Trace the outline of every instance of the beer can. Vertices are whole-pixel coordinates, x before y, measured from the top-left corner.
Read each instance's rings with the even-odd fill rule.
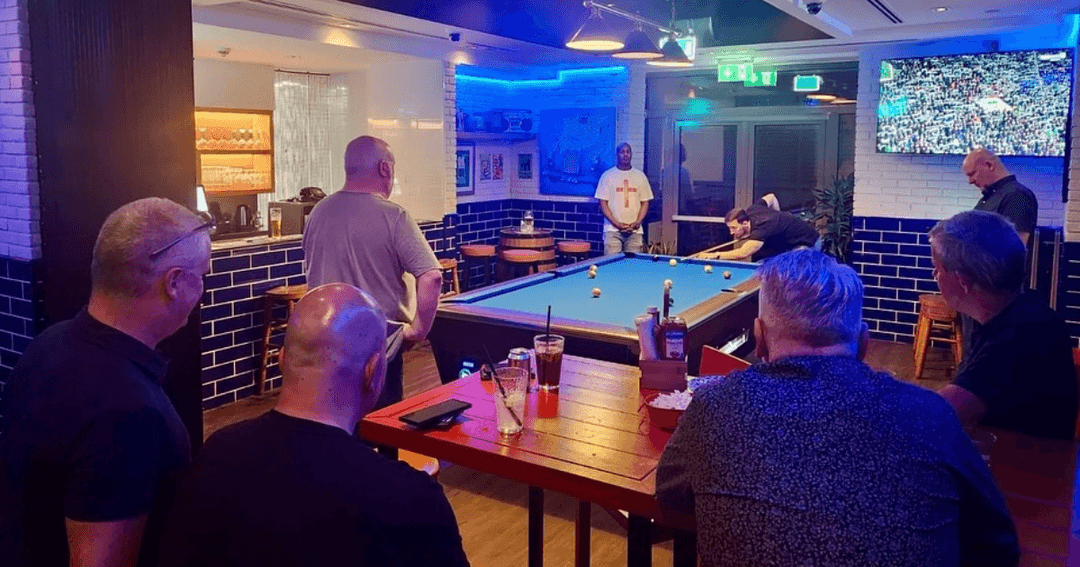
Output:
[[[512,367],[519,367],[525,369],[529,374],[531,380],[532,377],[532,368],[530,351],[526,348],[518,347],[510,350],[508,357],[508,365]]]

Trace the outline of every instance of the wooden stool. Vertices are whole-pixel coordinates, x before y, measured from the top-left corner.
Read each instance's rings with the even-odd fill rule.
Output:
[[[441,293],[439,297],[447,297],[459,294],[461,292],[457,268],[458,264],[457,260],[449,258],[439,259],[440,269],[443,273],[449,272],[451,276],[451,291],[445,293]]]
[[[579,262],[587,259],[591,251],[591,245],[588,241],[572,240],[570,241],[562,241],[557,243],[557,249],[561,257],[565,260],[564,264]]]
[[[493,261],[496,255],[496,249],[494,245],[480,244],[469,244],[460,246],[460,251],[465,264],[466,284],[471,280],[471,267],[478,264],[483,266],[483,281],[485,286],[490,284],[492,280]]]
[[[279,357],[281,345],[271,342],[271,335],[276,332],[285,330],[295,303],[307,293],[307,284],[281,286],[268,290],[264,296],[264,329],[262,345],[262,354],[259,372],[257,376],[256,387],[258,396],[263,394],[267,377],[267,369],[272,357],[276,363]],[[274,308],[283,302],[287,307],[287,313],[285,319],[275,319],[273,314]]]
[[[440,471],[440,465],[438,460],[434,458],[404,450],[399,450],[398,455],[398,459],[418,471],[423,472],[433,478],[437,478]]]
[[[959,366],[963,350],[963,340],[960,320],[956,312],[949,307],[941,295],[933,294],[924,294],[919,296],[919,316],[917,324],[914,345],[915,372],[914,376],[916,380],[921,379],[925,364],[928,349],[932,340],[942,341],[951,344],[955,365]]]
[[[500,251],[500,258],[505,266],[508,279],[512,279],[518,277],[517,273],[524,270],[524,275],[531,274],[539,270],[539,263],[543,260],[542,255],[539,251],[524,249],[512,249]]]

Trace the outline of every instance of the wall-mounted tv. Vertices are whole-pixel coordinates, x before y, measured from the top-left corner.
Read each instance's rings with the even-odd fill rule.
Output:
[[[885,153],[965,155],[974,147],[982,146],[1002,156],[1064,156],[1067,120],[1071,102],[1074,51],[1070,49],[1032,50],[883,60],[881,64],[877,130],[877,152]]]

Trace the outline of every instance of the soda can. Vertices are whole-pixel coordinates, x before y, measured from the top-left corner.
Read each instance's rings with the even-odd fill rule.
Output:
[[[519,367],[525,369],[529,374],[531,381],[532,377],[532,367],[530,351],[526,348],[519,347],[510,349],[508,357],[508,365],[512,367]]]

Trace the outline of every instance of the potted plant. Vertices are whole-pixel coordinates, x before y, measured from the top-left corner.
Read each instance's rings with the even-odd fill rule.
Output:
[[[852,225],[854,182],[854,173],[845,177],[834,179],[831,184],[814,190],[815,203],[814,212],[815,225],[822,239],[822,251],[831,255],[841,262],[847,263],[850,245],[853,237]]]

